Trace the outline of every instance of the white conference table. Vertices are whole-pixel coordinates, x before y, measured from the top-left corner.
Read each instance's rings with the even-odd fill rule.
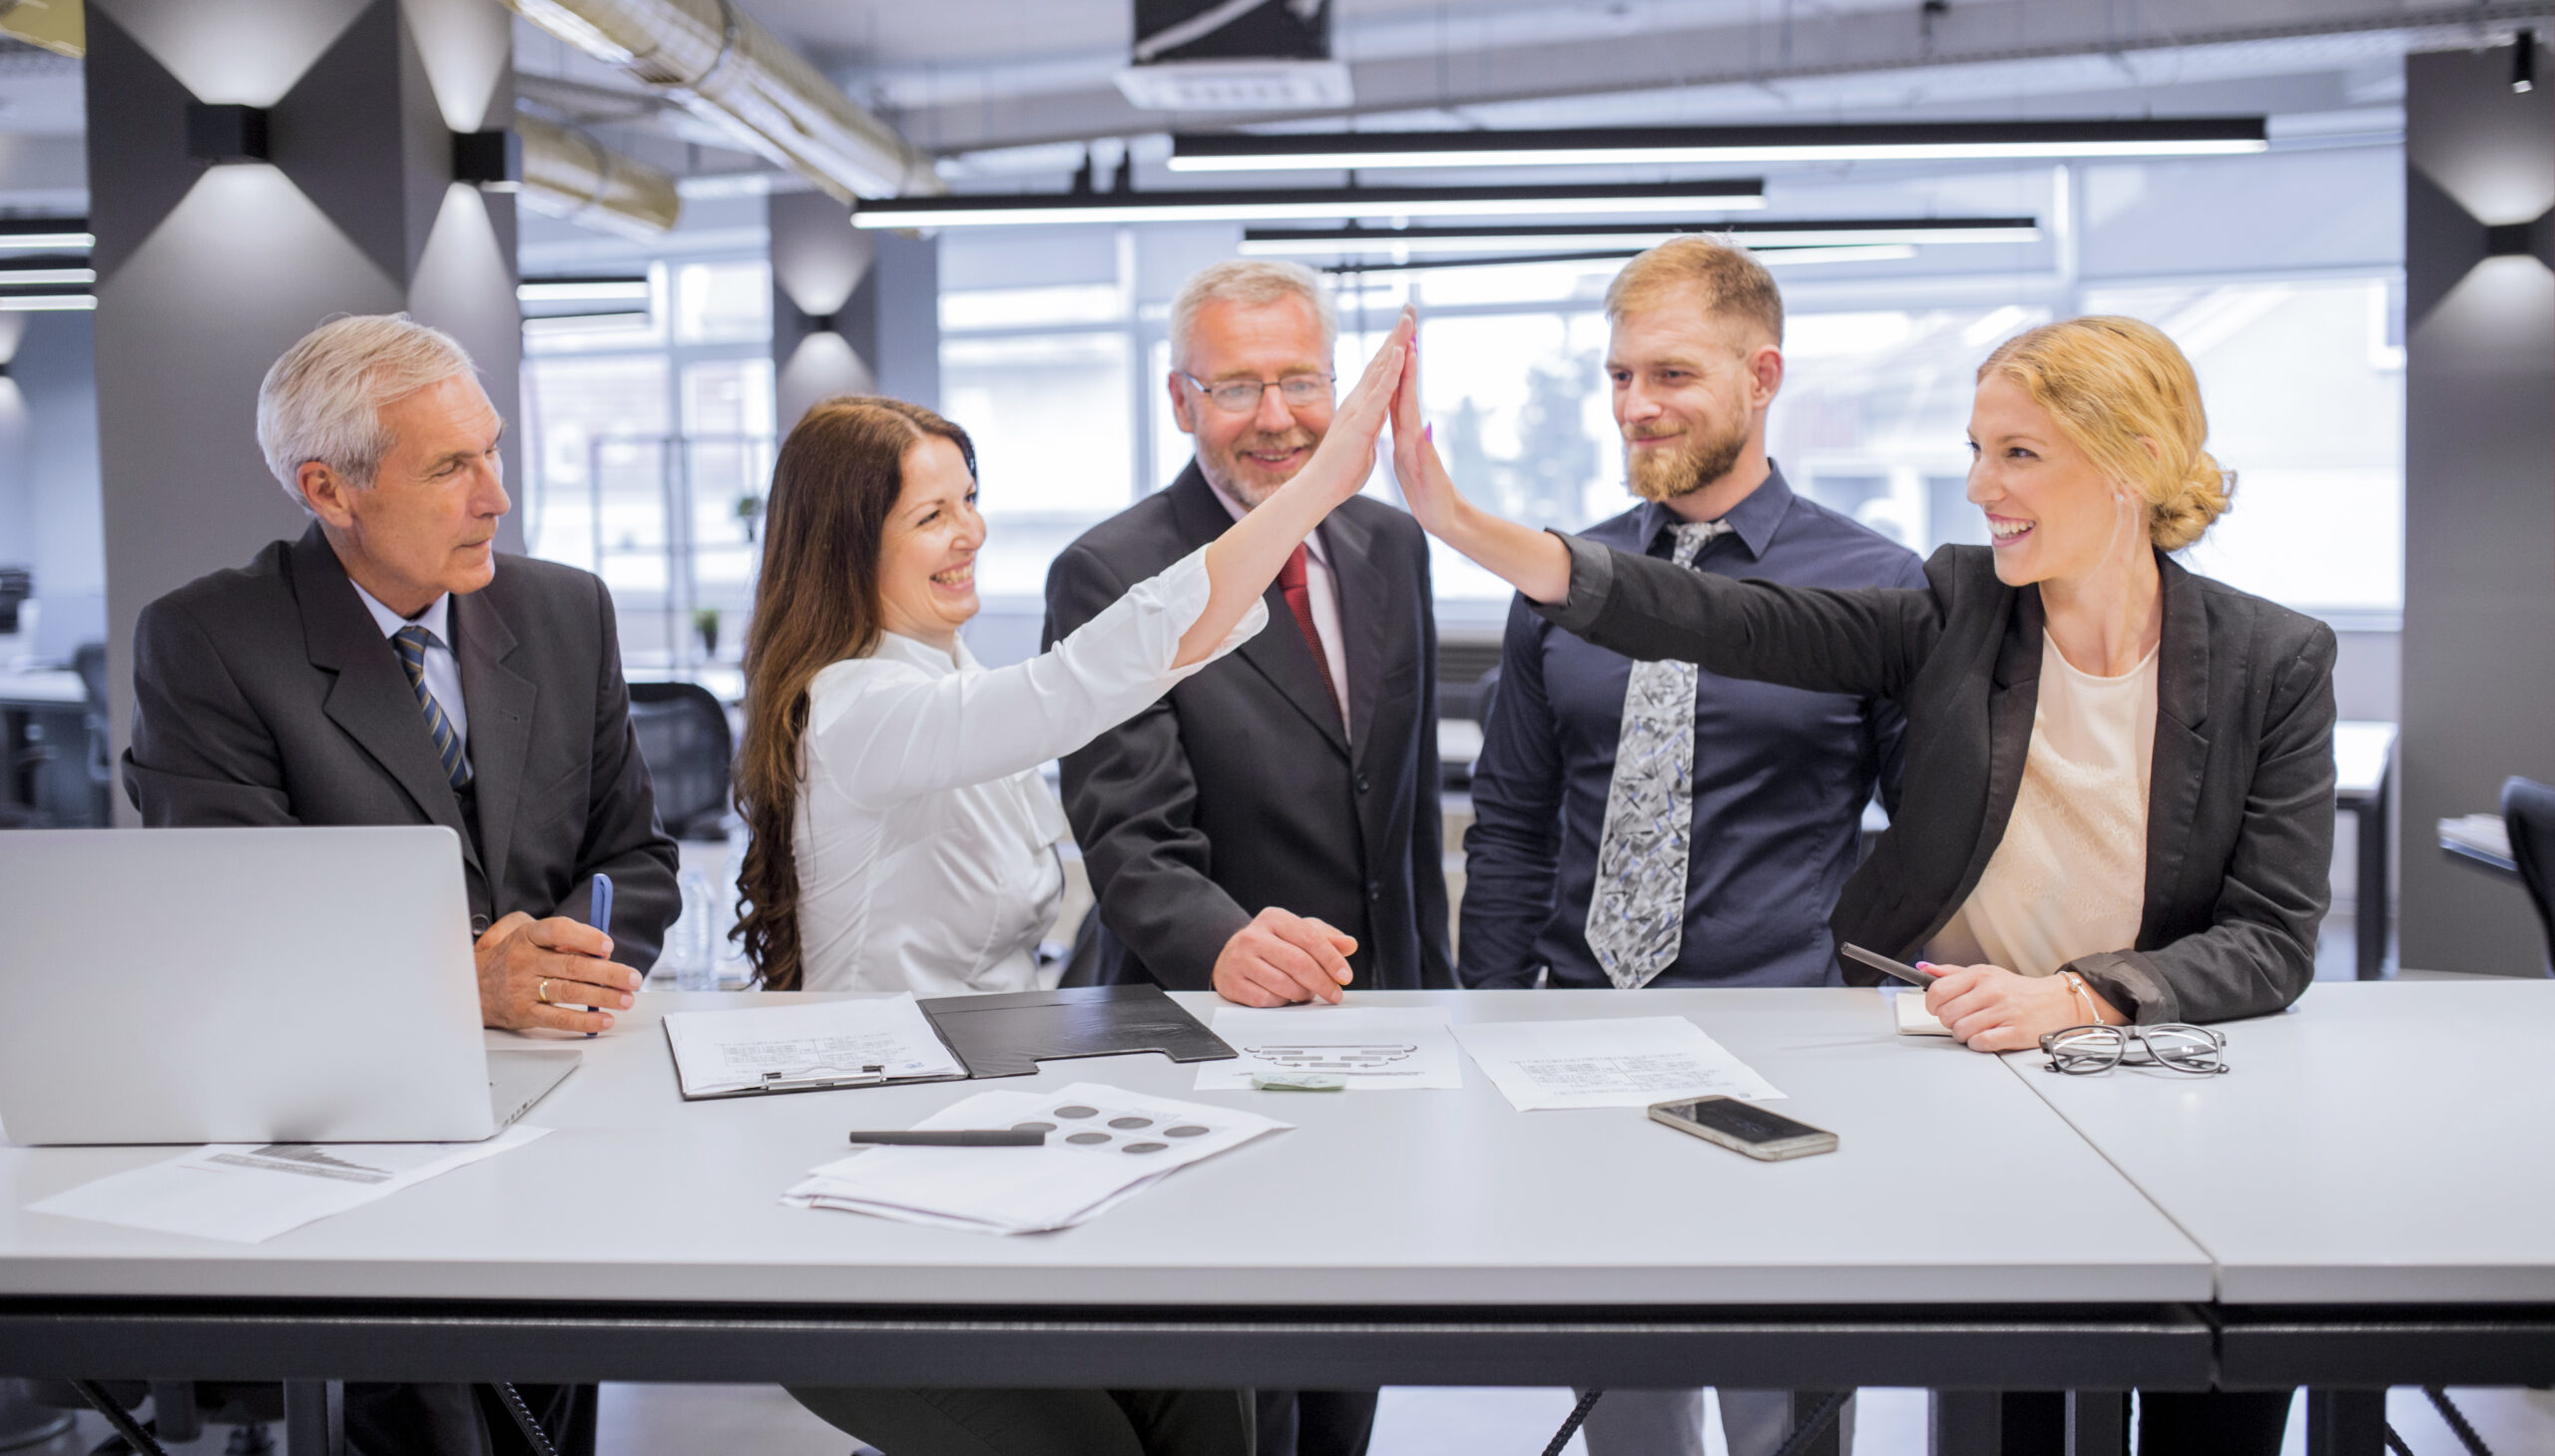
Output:
[[[745,999],[652,993],[528,1119],[552,1135],[355,1212],[245,1248],[25,1213],[57,1190],[165,1156],[163,1149],[0,1149],[0,1368],[30,1374],[194,1373],[197,1378],[787,1380],[794,1382],[1368,1386],[1387,1383],[2081,1388],[2316,1385],[2338,1450],[2377,1450],[2369,1400],[2391,1382],[2517,1383],[2555,1378],[2555,1181],[2544,1168],[2555,985],[2318,984],[2293,1013],[2229,1026],[2234,1074],[2199,1084],[2130,1072],[2077,1080],[1894,1032],[1873,991],[1481,992],[1359,996],[1369,1004],[1447,1003],[1458,1019],[1687,1014],[1790,1096],[1780,1109],[1840,1134],[1836,1155],[1760,1165],[1647,1122],[1638,1110],[1516,1113],[1469,1062],[1462,1091],[1300,1095],[1192,1092],[1195,1070],[1149,1055],[1049,1064],[1036,1078],[683,1104],[655,1020],[665,1010]],[[1053,1087],[1084,1080],[1267,1111],[1299,1126],[1176,1175],[1083,1228],[1010,1239],[777,1206],[776,1195],[855,1127],[900,1127],[981,1087]]]

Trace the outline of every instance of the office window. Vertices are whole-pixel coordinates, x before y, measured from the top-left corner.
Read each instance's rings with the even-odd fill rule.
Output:
[[[763,261],[689,262],[675,269],[676,339],[684,344],[768,340],[770,327],[770,270]]]
[[[2153,322],[2174,338],[2192,360],[2210,413],[2210,449],[2239,478],[2232,508],[2184,558],[2192,569],[2300,609],[2396,613],[2402,606],[2402,364],[2400,295],[2388,281],[2373,278],[2278,280],[2088,289],[2086,311],[2129,314]]]
[[[526,364],[526,405],[535,420],[526,535],[532,554],[594,571],[616,590],[662,591],[666,580],[664,559],[667,525],[653,442],[642,450],[637,440],[655,441],[667,433],[668,360],[661,352],[622,355],[537,357]]]
[[[1123,330],[1094,331],[945,338],[941,350],[943,412],[969,432],[976,446],[987,543],[979,558],[978,589],[985,597],[1041,598],[1049,561],[1082,531],[1131,503],[1134,462],[1130,428],[1132,345]]]

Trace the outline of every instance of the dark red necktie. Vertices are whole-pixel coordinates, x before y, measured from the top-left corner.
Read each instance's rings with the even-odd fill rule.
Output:
[[[1312,656],[1321,682],[1335,709],[1340,708],[1329,671],[1326,656],[1312,617],[1306,578],[1307,549],[1299,542],[1278,572],[1277,582]]]

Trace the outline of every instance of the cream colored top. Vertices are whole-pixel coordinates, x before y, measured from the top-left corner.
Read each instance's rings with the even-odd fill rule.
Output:
[[[1129,592],[1042,656],[989,671],[960,642],[955,653],[886,633],[871,656],[830,664],[811,681],[795,828],[803,986],[807,991],[913,991],[926,996],[1051,988],[1063,967],[1039,967],[1033,952],[1059,910],[1064,880],[1053,846],[1071,831],[1038,767],[1143,711],[1179,683],[1236,649],[1265,627],[1269,614],[1259,601],[1204,661],[1174,668],[1180,641],[1208,605],[1211,588],[1202,548]]]
[[[2045,631],[2035,719],[2019,791],[2005,832],[1973,893],[1923,951],[1927,960],[1944,964],[1994,964],[2029,976],[2049,976],[2079,957],[2133,946],[2143,916],[2148,803],[2157,708],[2158,660],[2153,648],[2133,672],[2118,678],[2095,677],[2071,666]]]

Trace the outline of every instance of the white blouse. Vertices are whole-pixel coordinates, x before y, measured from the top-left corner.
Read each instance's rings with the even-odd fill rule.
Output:
[[[960,643],[955,657],[914,639],[885,634],[871,656],[831,664],[811,681],[795,831],[803,989],[909,991],[927,995],[1043,989],[1062,972],[1037,968],[1033,950],[1056,917],[1064,882],[1054,846],[1070,829],[1038,766],[1076,748],[1151,705],[1173,686],[1252,639],[1269,621],[1260,602],[1205,661],[1174,669],[1180,641],[1208,605],[1210,585],[1202,548],[1131,591],[1044,655],[988,671]]]
[[[1995,964],[2028,976],[2049,976],[2082,956],[2133,946],[2143,917],[2148,803],[2158,697],[2158,651],[2153,648],[2130,674],[2106,679],[2075,669],[2045,632],[2034,725],[2018,793],[2004,834],[1971,896],[1923,951],[1928,960],[1945,964]]]

